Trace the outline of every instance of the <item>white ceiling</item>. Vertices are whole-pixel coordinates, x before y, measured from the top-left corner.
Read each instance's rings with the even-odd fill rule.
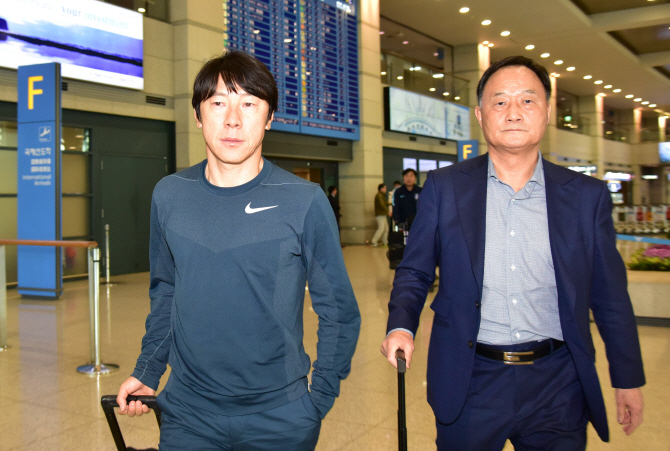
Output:
[[[653,54],[635,55],[606,32],[609,31],[664,24],[670,25],[670,4],[647,5],[646,0],[639,0],[643,7],[588,16],[568,0],[380,0],[380,14],[453,46],[489,41],[494,43],[491,53],[492,62],[516,54],[528,56],[543,64],[549,72],[559,72],[558,88],[576,95],[594,95],[601,92],[606,93],[605,104],[610,107],[624,109],[643,106],[623,96],[630,94],[656,104],[658,108],[670,112],[670,80],[651,66],[670,64],[670,40],[666,51]],[[458,12],[461,7],[469,7],[470,11],[464,14]],[[510,37],[501,37],[501,31],[511,31]],[[480,25],[486,18],[493,22],[487,26]],[[575,65],[576,71],[568,72],[564,68]],[[527,44],[536,45],[533,50],[524,50]],[[551,57],[544,59],[539,56],[546,51]],[[584,75],[593,75],[592,80],[583,80]],[[604,80],[602,85],[594,85],[594,80]],[[559,66],[553,64],[558,59],[565,61]],[[623,89],[618,95],[611,91],[617,88]],[[614,85],[611,89],[603,89],[608,84]],[[650,113],[653,108],[644,107]]]

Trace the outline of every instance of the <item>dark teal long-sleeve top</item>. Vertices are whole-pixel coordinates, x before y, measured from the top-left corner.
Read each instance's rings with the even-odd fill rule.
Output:
[[[264,160],[262,171],[250,182],[237,187],[223,188],[212,185],[205,178],[206,161],[162,179],[155,188],[152,201],[150,257],[151,263],[151,311],[146,321],[146,332],[133,376],[155,390],[168,362],[173,370],[165,388],[170,394],[194,407],[225,415],[242,415],[271,409],[296,399],[306,392],[310,360],[303,347],[303,308],[307,281],[313,308],[319,318],[317,357],[312,375],[310,397],[323,418],[339,393],[340,381],[347,376],[360,329],[360,314],[343,260],[335,218],[325,195],[319,186],[295,176]]]

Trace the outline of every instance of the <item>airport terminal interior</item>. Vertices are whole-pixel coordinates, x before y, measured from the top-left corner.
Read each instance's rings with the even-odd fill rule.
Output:
[[[103,362],[120,365],[119,371],[105,376],[91,377],[76,373],[76,368],[89,362],[89,324],[88,287],[85,280],[66,283],[63,298],[58,302],[22,300],[13,289],[9,291],[8,308],[10,349],[0,354],[0,407],[6,414],[0,428],[1,450],[66,450],[79,449],[114,450],[115,446],[99,402],[100,396],[115,393],[134,367],[144,330],[144,321],[149,310],[148,291],[148,272],[111,277],[112,285],[102,285],[100,291],[101,358]],[[317,451],[397,451],[397,373],[380,353],[380,344],[386,331],[387,305],[394,272],[389,269],[385,249],[360,246],[347,246],[342,250],[361,313],[362,327],[350,375],[342,384],[340,396],[323,422]],[[590,426],[587,450],[592,451],[623,450],[670,451],[670,392],[667,387],[670,364],[670,327],[640,326],[639,331],[647,381],[643,390],[646,406],[643,425],[631,436],[626,437],[616,422],[613,391],[609,383],[607,361],[596,328],[592,325],[597,355],[597,368],[601,379],[611,431],[610,444],[602,443]],[[431,409],[426,400],[425,378],[427,353],[432,322],[432,310],[425,308],[417,335],[416,351],[406,377],[408,450],[434,450],[436,433]],[[120,417],[119,422],[127,444],[138,449],[157,447],[158,430],[153,413],[139,418]],[[318,322],[306,294],[305,315],[305,350],[314,360]],[[435,293],[431,293],[426,303],[430,303]],[[509,443],[505,451],[513,449]]]
[[[100,406],[100,396],[115,393],[134,368],[149,310],[149,219],[152,190],[161,178],[201,162],[206,156],[201,130],[196,127],[191,102],[194,77],[203,64],[227,48],[252,53],[269,67],[279,86],[279,108],[263,142],[263,155],[276,165],[327,190],[337,186],[344,259],[361,312],[362,328],[350,375],[342,384],[340,396],[323,422],[317,450],[397,450],[397,374],[381,354],[394,274],[384,244],[368,245],[377,227],[373,202],[380,182],[391,188],[406,169],[416,170],[418,185],[424,185],[428,172],[486,152],[486,142],[475,116],[477,82],[491,63],[514,54],[530,57],[547,68],[551,82],[549,123],[539,149],[545,160],[605,181],[611,194],[618,249],[628,268],[628,288],[637,321],[646,376],[644,424],[628,438],[616,423],[616,411],[604,346],[594,322],[591,326],[597,354],[596,364],[607,408],[612,441],[603,444],[589,425],[587,450],[670,450],[670,141],[670,0],[50,0],[1,0],[0,7],[0,308],[0,445],[0,450],[117,449]],[[412,365],[406,376],[408,450],[435,450],[435,420],[426,398],[426,361],[433,317],[430,292],[422,315]],[[100,254],[99,300],[91,302],[88,280],[94,280],[86,248],[68,245],[34,261],[12,239],[94,242]],[[157,447],[159,432],[153,414],[137,418],[119,418],[128,445],[138,449]],[[92,361],[91,313],[98,304],[101,362],[120,366],[118,372],[89,376],[76,370]],[[315,360],[318,320],[305,290],[305,350]],[[29,72],[42,63],[51,76]]]

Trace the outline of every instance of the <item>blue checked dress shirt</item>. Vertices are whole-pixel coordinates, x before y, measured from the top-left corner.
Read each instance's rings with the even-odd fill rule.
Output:
[[[493,164],[489,157],[487,187],[485,257],[480,329],[478,335],[478,342],[496,345],[508,345],[552,338],[563,340],[559,317],[557,289],[549,238],[545,184],[542,159],[538,152],[538,161],[531,179],[517,192],[498,178]]]

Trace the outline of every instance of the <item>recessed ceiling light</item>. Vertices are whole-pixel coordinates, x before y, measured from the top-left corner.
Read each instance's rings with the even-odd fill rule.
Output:
[[[605,85],[604,88],[607,89],[611,89],[612,87],[612,85]]]
[[[621,89],[619,88],[615,89],[614,88],[613,92],[617,93],[621,92]]]
[[[649,103],[649,101],[643,101],[645,102],[641,102],[641,104],[646,105],[650,104]]]
[[[482,21],[481,23],[482,25],[486,26],[491,24],[491,20],[487,20],[489,19]]]
[[[575,69],[575,67],[573,66],[569,67],[567,67],[566,70],[569,71],[574,71]]]
[[[292,41],[292,39],[288,38],[286,39],[284,39],[284,43],[291,43]]]
[[[409,41],[406,40],[406,41],[401,42],[405,45],[409,43]]]
[[[509,36],[511,34],[510,31],[503,31],[502,33],[501,31],[501,36]]]
[[[436,73],[431,76],[434,78],[442,78],[444,77],[444,73]]]
[[[260,32],[260,30],[253,30],[254,35],[255,34],[259,34]]]
[[[529,45],[528,45],[524,48],[527,50],[531,50],[535,48],[535,46],[531,44]]]
[[[443,96],[448,96],[451,94],[448,92],[443,92]]]
[[[461,97],[457,96],[453,99],[458,100],[460,100],[460,98]]]
[[[550,54],[548,53],[544,53],[540,55],[542,58],[546,58],[550,56]]]
[[[381,75],[385,75],[388,73],[384,71],[383,72],[382,70]]]
[[[492,47],[495,45],[492,43],[490,43],[489,42],[488,47]]]
[[[605,97],[607,95],[604,93],[598,93],[597,95],[601,97]]]
[[[597,80],[593,82],[595,83],[593,84],[597,84],[598,85],[603,83],[603,81],[601,80]]]
[[[563,64],[563,60],[556,60],[554,63],[555,65],[559,65]]]
[[[146,11],[145,8],[140,7],[139,9],[138,7],[138,12],[143,13],[147,12]]]
[[[429,91],[434,92],[436,89],[437,88],[430,88]]]
[[[655,104],[650,104],[649,107],[654,108],[658,105]]]
[[[555,72],[551,73],[551,75],[552,76],[556,78],[560,77],[560,74]]]
[[[583,77],[584,79],[588,80],[592,78],[592,75],[587,75]]]
[[[483,41],[482,44],[484,45],[488,45],[489,43],[489,41]]]
[[[635,102],[639,102],[643,99],[641,98],[635,98],[634,100]]]
[[[470,9],[467,7],[463,7],[459,9],[460,14],[461,13],[465,13],[469,12]]]
[[[398,76],[397,79],[399,80],[403,80],[403,76]]]
[[[659,109],[655,109],[654,111],[658,113],[663,113],[663,111]]]
[[[631,94],[628,95],[626,95],[625,98],[632,98],[635,96]]]

